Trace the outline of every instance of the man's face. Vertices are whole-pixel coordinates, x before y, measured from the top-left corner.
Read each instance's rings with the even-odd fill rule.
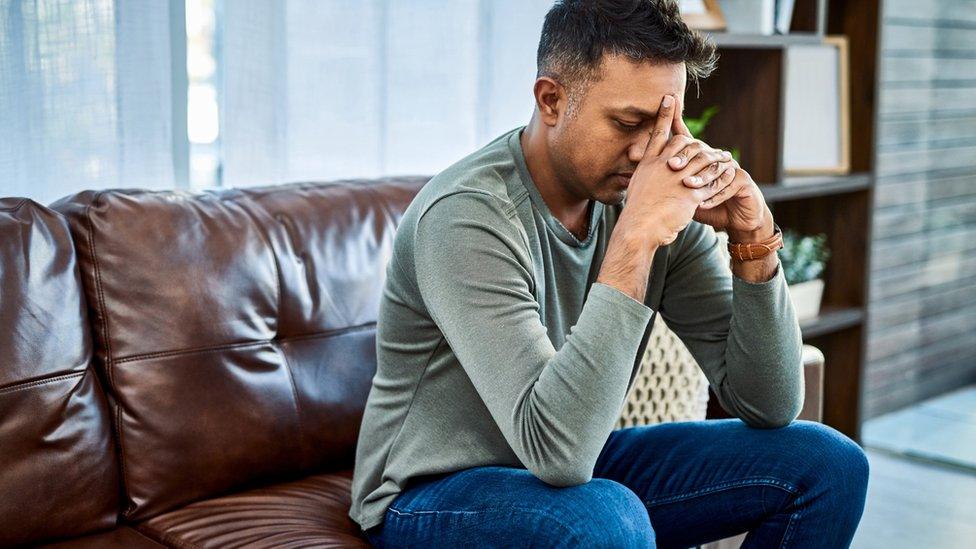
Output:
[[[626,196],[627,178],[616,174],[631,174],[642,157],[655,122],[656,115],[664,95],[671,94],[683,101],[686,80],[685,63],[652,65],[648,62],[636,63],[623,56],[603,56],[602,79],[591,83],[584,96],[577,101],[575,110],[567,115],[563,112],[550,132],[550,145],[552,160],[557,177],[568,186],[568,190],[581,198],[594,199],[606,204],[621,204]]]

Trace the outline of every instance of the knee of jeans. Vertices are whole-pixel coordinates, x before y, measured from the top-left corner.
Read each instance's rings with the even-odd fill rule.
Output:
[[[807,454],[814,457],[817,462],[815,470],[821,473],[821,478],[834,483],[841,482],[855,491],[866,491],[870,470],[868,459],[864,449],[849,437],[832,427],[821,423],[805,420],[793,422],[804,434],[800,443]]]
[[[621,483],[607,479],[596,478],[583,485],[577,486],[587,492],[577,504],[581,506],[574,515],[579,518],[574,526],[574,537],[572,545],[583,547],[597,546],[616,547],[653,547],[655,538],[646,506],[636,494]]]

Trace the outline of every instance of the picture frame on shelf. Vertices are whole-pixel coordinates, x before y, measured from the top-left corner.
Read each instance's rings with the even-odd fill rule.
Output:
[[[850,172],[850,129],[848,47],[846,36],[825,36],[822,44],[796,45],[787,48],[784,99],[783,174],[790,176],[823,175],[842,175]]]
[[[771,35],[775,33],[776,0],[719,0],[719,4],[726,23],[726,32],[740,34]]]
[[[692,29],[711,31],[721,31],[726,29],[726,22],[717,0],[678,0],[679,10],[683,21]]]

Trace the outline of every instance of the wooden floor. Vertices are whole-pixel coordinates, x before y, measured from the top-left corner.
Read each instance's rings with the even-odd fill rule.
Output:
[[[976,473],[964,468],[913,459],[883,451],[866,448],[870,466],[868,496],[864,513],[852,546],[857,549],[976,548]]]

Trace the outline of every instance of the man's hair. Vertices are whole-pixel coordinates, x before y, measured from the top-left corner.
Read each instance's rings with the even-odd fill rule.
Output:
[[[675,0],[557,0],[545,17],[537,54],[537,77],[546,76],[553,78],[569,90],[570,95],[581,99],[590,83],[600,79],[600,64],[604,54],[622,55],[636,62],[647,61],[654,63],[685,63],[689,82],[695,83],[711,74],[718,60],[715,44],[697,31],[690,30],[682,20]]]

